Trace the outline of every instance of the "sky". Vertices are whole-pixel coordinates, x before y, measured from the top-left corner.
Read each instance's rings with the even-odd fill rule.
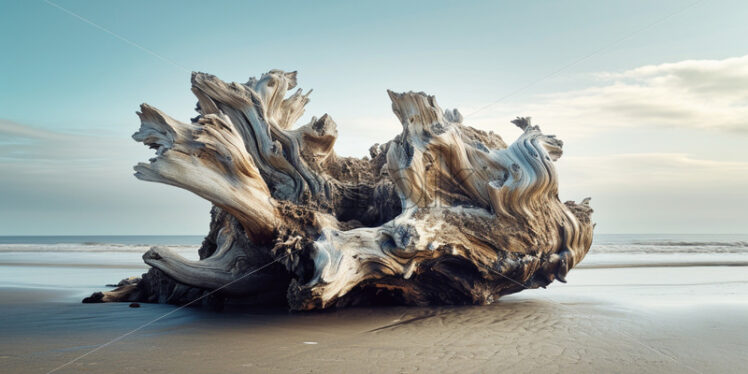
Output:
[[[130,138],[140,125],[135,112],[144,101],[185,122],[194,115],[195,100],[189,89],[190,71],[211,72],[226,81],[244,82],[271,69],[298,70],[299,88],[315,89],[300,124],[328,112],[338,125],[337,154],[363,157],[371,144],[385,142],[401,131],[385,90],[416,90],[435,95],[442,108],[457,108],[464,114],[466,124],[501,134],[508,143],[520,134],[508,121],[517,116],[533,116],[533,123],[564,140],[564,155],[558,163],[562,201],[592,197],[597,233],[748,233],[748,38],[748,2],[727,0],[677,1],[428,1],[317,1],[257,2],[251,1],[0,1],[0,235],[137,235],[202,234],[207,232],[210,204],[191,193],[169,186],[139,181],[132,176],[132,166],[153,156],[150,150]]]

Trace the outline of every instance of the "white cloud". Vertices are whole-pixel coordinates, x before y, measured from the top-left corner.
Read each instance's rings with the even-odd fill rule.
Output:
[[[81,133],[58,132],[0,119],[0,165],[7,167],[11,165],[18,165],[31,170],[41,169],[50,165],[66,165],[70,168],[99,166],[104,167],[111,167],[113,161],[122,163],[129,156],[134,162],[137,149],[134,142],[125,137],[106,136]]]
[[[678,62],[644,66],[622,72],[606,72],[594,74],[600,83],[592,87],[544,95],[533,98],[531,103],[520,104],[510,109],[507,104],[498,105],[477,115],[473,122],[480,124],[494,123],[496,118],[508,118],[518,115],[531,115],[542,120],[544,127],[566,138],[593,134],[611,128],[635,128],[639,127],[708,129],[733,132],[748,135],[748,56],[717,60],[690,60]]]
[[[744,233],[748,217],[748,162],[707,160],[676,153],[638,153],[591,156],[562,157],[559,162],[560,187],[561,199],[578,200],[587,196],[592,196],[593,220],[598,223],[597,232],[609,233]]]
[[[132,165],[151,156],[153,152],[126,136],[109,136],[56,132],[0,119],[0,235],[47,234],[166,234],[203,233],[208,221],[209,203],[198,197],[170,186],[142,182],[133,177]]]
[[[686,154],[676,153],[634,153],[593,156],[562,157],[558,165],[566,187],[577,186],[583,187],[602,186],[612,189],[663,190],[702,190],[706,193],[711,193],[710,189],[730,189],[737,190],[748,187],[748,162],[720,161],[697,159]]]
[[[61,134],[20,124],[15,122],[3,119],[0,119],[0,135],[2,135],[4,142],[14,138],[48,139],[58,139],[63,136]]]

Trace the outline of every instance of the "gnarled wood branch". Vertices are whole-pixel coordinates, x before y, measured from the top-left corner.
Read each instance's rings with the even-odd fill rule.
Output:
[[[287,97],[287,91],[296,86],[296,74],[274,70],[244,84],[228,84],[208,74],[193,73],[192,89],[198,99],[198,116],[189,124],[176,121],[144,103],[140,110],[141,129],[132,137],[157,150],[154,160],[136,165],[136,178],[170,184],[192,191],[215,204],[210,231],[200,251],[201,261],[189,261],[163,248],[154,247],[143,258],[153,268],[138,282],[130,282],[113,291],[94,294],[88,301],[136,300],[182,303],[193,297],[220,290],[211,300],[284,300],[292,309],[301,310],[384,301],[411,304],[488,304],[502,295],[528,288],[543,287],[556,279],[563,281],[568,270],[580,262],[591,246],[593,226],[588,198],[579,204],[558,200],[558,179],[553,162],[561,156],[563,142],[531,125],[528,117],[513,121],[524,133],[508,147],[499,136],[466,126],[458,110],[441,110],[433,96],[415,92],[397,93],[389,91],[393,109],[403,126],[402,133],[386,144],[372,146],[369,159],[341,158],[333,150],[338,128],[328,114],[292,130],[309,98],[299,90]]]

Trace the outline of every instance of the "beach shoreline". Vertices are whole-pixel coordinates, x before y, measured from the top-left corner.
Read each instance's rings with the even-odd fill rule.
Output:
[[[58,373],[117,373],[142,372],[251,373],[424,372],[601,373],[737,373],[748,364],[748,260],[748,245],[745,237],[653,238],[600,236],[583,262],[568,274],[566,284],[554,282],[546,289],[534,289],[507,296],[488,306],[364,307],[292,313],[283,308],[229,306],[223,311],[147,303],[131,309],[127,303],[81,304],[83,298],[124,278],[141,275],[148,269],[140,257],[148,238],[62,238],[70,242],[59,243],[60,238],[27,239],[28,243],[14,244],[10,238],[0,245],[0,367],[3,372],[24,373],[49,372],[59,367]],[[196,256],[198,238],[174,240],[166,237],[158,239],[163,245],[175,245],[183,256]]]
[[[253,308],[231,307],[222,312],[142,303],[140,308],[131,308],[126,304],[82,304],[74,300],[82,291],[0,287],[3,314],[0,318],[0,364],[11,373],[49,372],[163,315],[169,315],[62,368],[58,372],[230,372],[301,373],[334,372],[538,372],[611,372],[630,373],[737,372],[748,363],[744,353],[748,343],[748,304],[744,298],[748,277],[745,267],[664,267],[628,269],[574,269],[567,284],[554,284],[546,290],[530,290],[503,298],[490,306],[396,307],[353,308],[309,313],[290,313],[281,308]]]

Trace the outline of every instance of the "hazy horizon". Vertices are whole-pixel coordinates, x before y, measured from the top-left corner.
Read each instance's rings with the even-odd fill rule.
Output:
[[[94,237],[193,237],[204,238],[206,234],[193,233],[191,234],[46,234],[24,235],[9,235],[1,234],[0,238],[42,238],[67,237],[71,238]],[[608,233],[595,231],[595,235],[612,236],[706,236],[711,236],[715,237],[720,236],[748,236],[748,233],[689,233]]]
[[[392,112],[385,89],[424,91],[435,96],[442,109],[458,108],[465,117],[465,124],[498,133],[509,143],[520,134],[508,121],[517,116],[533,116],[533,123],[564,140],[564,154],[558,163],[561,201],[591,197],[597,234],[748,234],[748,161],[743,153],[748,142],[748,49],[736,42],[736,36],[748,34],[748,4],[737,1],[637,1],[495,4],[491,2],[460,3],[434,2],[428,7],[399,2],[252,4],[231,1],[212,8],[207,20],[201,3],[93,3],[62,0],[0,4],[0,40],[7,57],[0,62],[0,236],[203,235],[208,229],[210,203],[175,187],[137,181],[132,175],[132,166],[153,156],[153,152],[129,137],[140,126],[135,112],[144,101],[185,122],[194,115],[195,100],[189,89],[190,71],[205,71],[227,81],[244,82],[271,69],[298,70],[299,88],[315,89],[300,124],[328,112],[338,125],[337,154],[363,157],[372,144],[386,142],[402,129]]]

